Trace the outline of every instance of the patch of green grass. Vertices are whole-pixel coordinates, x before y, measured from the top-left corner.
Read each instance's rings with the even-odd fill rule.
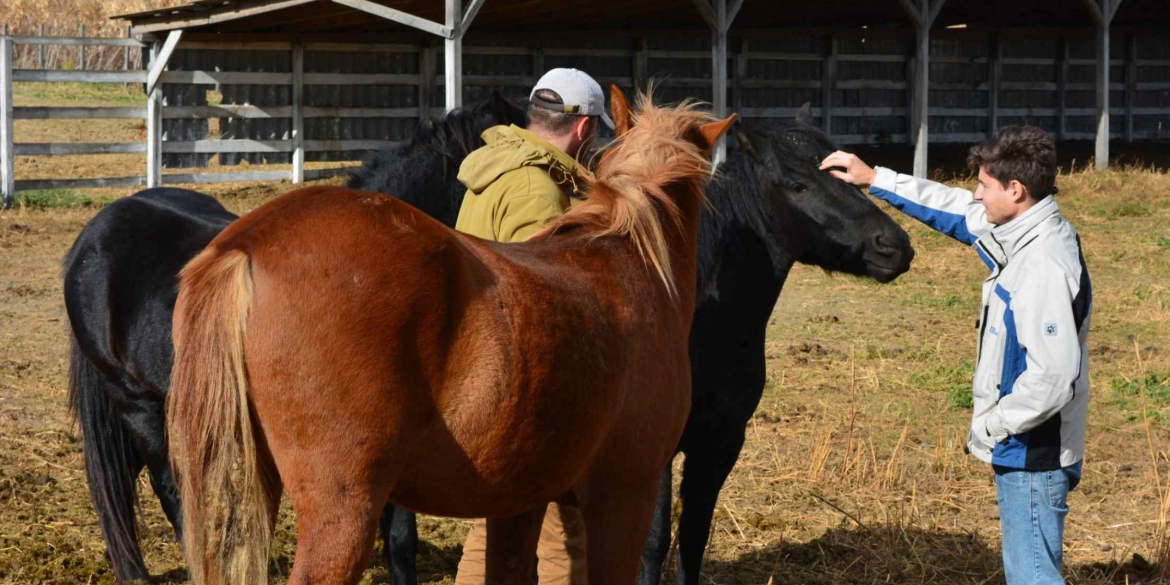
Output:
[[[23,82],[14,84],[14,101],[21,106],[42,106],[86,104],[101,105],[145,105],[146,100],[141,84],[98,84],[76,83],[43,83]]]
[[[1127,406],[1130,402],[1129,398],[1145,397],[1150,405],[1158,407],[1170,406],[1170,370],[1161,370],[1152,368],[1147,370],[1144,376],[1134,379],[1128,379],[1121,377],[1115,377],[1110,380],[1110,386],[1116,403]]]
[[[1151,216],[1154,212],[1154,208],[1147,202],[1131,196],[1113,199],[1102,199],[1095,205],[1088,206],[1087,210],[1089,214],[1105,219],[1131,218]]]
[[[1170,235],[1160,234],[1156,237],[1155,242],[1158,247],[1163,250],[1170,250]]]
[[[932,359],[913,372],[910,377],[910,383],[915,387],[924,391],[933,392],[942,391],[946,394],[948,404],[955,409],[969,409],[973,407],[973,399],[971,385],[974,373],[974,365],[966,359],[958,362],[945,362],[940,359]]]
[[[17,193],[14,204],[15,207],[23,207],[37,209],[53,209],[103,206],[113,200],[108,197],[100,197],[88,196],[79,191],[66,189],[57,189],[55,190],[29,191]]]

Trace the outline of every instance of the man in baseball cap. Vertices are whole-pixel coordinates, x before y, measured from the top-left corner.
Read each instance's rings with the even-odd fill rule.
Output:
[[[458,177],[467,189],[455,227],[459,231],[497,242],[522,242],[540,230],[545,222],[563,214],[579,195],[578,190],[588,172],[582,163],[596,137],[599,122],[613,128],[613,122],[606,113],[603,90],[592,77],[576,69],[552,69],[540,79],[530,95],[529,127],[495,126],[481,134],[487,144],[471,153],[461,165]],[[548,506],[539,540],[537,573],[540,585],[586,585],[584,520],[578,508],[553,503]],[[465,542],[455,585],[483,585],[486,581],[486,522],[480,519],[473,526]]]

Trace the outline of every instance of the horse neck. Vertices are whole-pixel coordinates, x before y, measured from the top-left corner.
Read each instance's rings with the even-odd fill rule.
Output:
[[[709,208],[704,211],[701,234],[698,277],[701,300],[713,297],[742,300],[744,294],[773,305],[795,260],[775,232],[774,210],[761,191],[746,154],[734,150],[719,170],[721,176],[706,186]],[[750,286],[745,286],[744,280],[750,277]]]
[[[680,191],[671,194],[674,201],[678,202],[681,229],[674,229],[674,225],[667,225],[665,231],[671,256],[670,260],[678,304],[684,315],[690,316],[694,311],[698,278],[698,266],[696,260],[698,256],[701,219],[703,212],[703,199],[700,195],[701,187],[697,185],[679,185],[674,188]]]

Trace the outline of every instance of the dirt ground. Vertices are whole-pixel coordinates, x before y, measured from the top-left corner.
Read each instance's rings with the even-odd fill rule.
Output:
[[[994,485],[988,467],[964,454],[979,291],[986,269],[970,250],[899,216],[919,253],[910,272],[888,286],[799,265],[790,276],[767,333],[768,384],[742,456],[721,497],[707,555],[703,582],[718,584],[893,583],[1002,584]],[[1070,583],[1160,583],[1153,551],[1160,512],[1166,514],[1170,473],[1170,175],[1133,168],[1104,173],[1080,172],[1060,176],[1060,205],[1081,233],[1094,286],[1090,424],[1083,484],[1070,496],[1065,555]],[[78,432],[67,418],[68,341],[59,266],[66,250],[103,201],[128,194],[127,189],[86,192],[84,205],[70,205],[55,194],[33,194],[26,206],[0,213],[0,583],[113,583],[85,483]],[[142,481],[143,543],[147,565],[160,584],[186,581],[181,552],[146,481]],[[468,522],[424,517],[421,521],[420,575],[424,583],[451,583]],[[293,187],[286,183],[203,186],[236,213],[246,212]],[[278,574],[287,574],[295,551],[295,523],[285,506],[273,555]],[[55,140],[88,140],[119,131],[133,138],[134,128],[67,127],[36,130]],[[17,168],[56,173],[66,159],[22,159]],[[389,583],[389,573],[376,560],[362,582]],[[17,105],[56,101],[60,96],[35,98]],[[103,166],[130,164],[88,158]]]

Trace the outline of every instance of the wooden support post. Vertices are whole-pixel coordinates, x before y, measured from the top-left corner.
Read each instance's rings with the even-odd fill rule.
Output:
[[[126,45],[123,52],[123,70],[128,71],[130,67],[130,56],[132,47]],[[125,38],[131,38],[131,30],[128,25],[125,30]],[[43,63],[42,66],[43,69]]]
[[[906,69],[904,74],[906,81],[905,91],[906,133],[906,143],[912,146],[915,142],[917,122],[915,112],[915,91],[917,64],[917,58],[913,52],[906,61]]]
[[[160,88],[156,87],[148,96],[147,105],[147,127],[146,131],[147,149],[147,187],[150,188],[162,186],[162,93]],[[161,43],[153,42],[150,47],[152,63],[156,58],[161,50]]]
[[[418,98],[419,108],[419,122],[423,123],[430,119],[430,110],[433,100],[436,75],[436,48],[428,44],[420,49],[419,82],[419,94]]]
[[[452,31],[452,37],[445,39],[445,101],[447,112],[462,106],[462,21],[461,0],[446,0],[446,26]]]
[[[638,46],[634,56],[634,78],[635,90],[641,88],[645,88],[648,81],[648,40],[644,35],[638,38]]]
[[[46,68],[46,45],[38,45],[38,67],[42,70]],[[44,37],[44,24],[42,23],[38,25],[38,37]]]
[[[721,118],[727,116],[727,39],[726,30],[727,0],[713,0],[713,5],[716,15],[717,27],[712,30],[713,87],[712,102],[712,109],[716,116]],[[713,162],[716,166],[726,159],[726,142],[721,136],[713,155]]]
[[[305,102],[304,91],[304,44],[295,41],[292,47],[292,169],[292,184],[298,184],[304,182],[304,165],[305,159],[304,136],[304,106]]]
[[[84,44],[79,45],[79,57],[78,70],[86,70],[87,55],[85,43]],[[80,25],[79,37],[84,38],[86,35],[86,27],[84,23]]]
[[[928,105],[929,87],[929,23],[924,22],[917,30],[917,67],[914,90],[915,144],[913,174],[918,177],[926,177],[928,173],[928,145],[929,109]],[[927,0],[919,0],[920,11],[924,15],[928,13]]]
[[[1110,46],[1109,23],[1098,24],[1096,38],[1097,72],[1096,95],[1096,107],[1097,125],[1095,151],[1095,170],[1102,171],[1108,169],[1110,128],[1109,109],[1109,90],[1110,74],[1109,70],[1110,56]],[[1107,9],[1102,12],[1108,13],[1108,6],[1111,0],[1101,0]]]
[[[1137,92],[1136,86],[1137,80],[1137,65],[1136,61],[1137,45],[1136,33],[1130,32],[1126,62],[1125,83],[1126,81],[1125,100],[1126,105],[1125,112],[1125,141],[1130,144],[1134,139],[1134,116],[1135,100]]]
[[[735,56],[735,67],[732,90],[733,99],[732,110],[738,113],[743,107],[744,102],[743,97],[743,82],[747,76],[748,53],[750,48],[749,39],[743,38],[740,42],[738,50]]]
[[[1058,84],[1057,82],[1058,101],[1057,140],[1065,140],[1067,137],[1067,86],[1069,74],[1069,61],[1070,43],[1067,35],[1062,35],[1061,39],[1060,58],[1058,66]]]
[[[0,193],[3,197],[2,207],[6,209],[12,207],[14,200],[15,183],[14,172],[13,108],[13,42],[6,36],[0,40]]]
[[[988,123],[988,139],[992,138],[999,130],[999,107],[998,102],[1002,73],[1002,39],[1000,33],[992,33],[988,64],[989,68],[988,101],[989,118]]]
[[[828,135],[832,136],[832,103],[837,74],[837,64],[838,44],[835,35],[830,33],[827,39],[827,53],[822,65],[821,118],[823,131]]]

